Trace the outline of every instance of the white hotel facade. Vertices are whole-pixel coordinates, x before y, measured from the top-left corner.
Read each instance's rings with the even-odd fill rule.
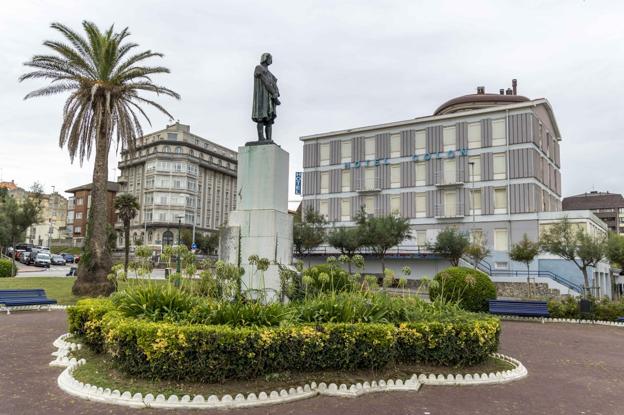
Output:
[[[303,209],[313,208],[324,215],[333,226],[353,226],[355,216],[361,208],[371,215],[395,214],[409,219],[413,237],[395,250],[394,262],[397,269],[409,262],[417,276],[432,275],[448,264],[426,253],[426,247],[444,227],[452,225],[486,241],[491,253],[484,263],[491,275],[513,280],[523,267],[509,260],[508,251],[525,234],[537,241],[541,228],[561,218],[560,132],[551,106],[545,98],[532,100],[516,94],[515,88],[488,95],[481,86],[476,93],[452,99],[438,108],[433,115],[402,121],[301,137],[304,144]],[[543,280],[563,291],[575,289],[580,281],[580,273],[562,261],[542,255],[533,266],[537,281]],[[591,232],[606,232],[606,225],[589,211],[567,211],[566,216]],[[608,264],[594,269],[594,286],[603,294],[607,294]]]

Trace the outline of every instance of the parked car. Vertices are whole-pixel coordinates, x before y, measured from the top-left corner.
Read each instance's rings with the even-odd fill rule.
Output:
[[[50,254],[42,252],[39,252],[36,256],[34,260],[34,264],[35,266],[39,266],[49,268],[51,263],[51,258]]]
[[[15,254],[15,260],[18,261],[20,260],[21,256],[25,251],[26,250],[16,249]]]
[[[32,253],[24,251],[19,256],[19,262],[23,263],[24,264],[28,264],[30,255]]]
[[[66,265],[66,260],[60,255],[51,255],[51,260],[50,260],[52,265]]]
[[[75,256],[69,253],[61,253],[60,255],[65,259],[66,263],[74,263],[75,261]]]

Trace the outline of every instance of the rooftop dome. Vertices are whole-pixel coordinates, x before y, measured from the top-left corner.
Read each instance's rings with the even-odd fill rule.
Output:
[[[433,115],[440,115],[478,109],[488,107],[502,105],[508,105],[514,103],[529,101],[529,98],[517,94],[517,79],[512,79],[512,88],[504,89],[499,89],[499,94],[485,93],[485,87],[481,86],[477,88],[477,93],[456,97],[446,102],[437,108]]]

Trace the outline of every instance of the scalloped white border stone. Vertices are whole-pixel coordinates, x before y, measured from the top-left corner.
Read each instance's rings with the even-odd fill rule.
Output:
[[[4,306],[0,307],[0,312],[6,312],[7,315],[10,315],[12,311],[29,311],[36,310],[38,311],[44,309],[48,311],[55,310],[64,310],[71,306],[67,305],[51,304],[49,305],[36,305],[14,306]]]
[[[511,357],[496,353],[491,356],[510,363],[515,368],[503,372],[447,375],[437,374],[414,374],[408,379],[394,379],[366,382],[349,385],[332,383],[328,385],[322,382],[318,384],[315,382],[287,390],[253,393],[221,396],[211,395],[206,398],[201,395],[179,397],[175,395],[165,396],[161,394],[156,395],[149,393],[144,396],[140,393],[106,389],[78,381],[73,376],[74,370],[86,362],[85,358],[78,360],[69,357],[70,352],[81,349],[82,345],[66,341],[70,334],[63,334],[52,343],[58,350],[51,354],[57,357],[50,365],[66,367],[58,378],[57,383],[60,389],[73,396],[84,399],[106,403],[139,408],[190,409],[199,409],[218,408],[223,409],[252,407],[284,403],[313,397],[319,395],[342,397],[355,397],[368,393],[398,391],[418,391],[421,385],[454,385],[458,386],[496,384],[509,382],[525,377],[528,372],[521,362]]]
[[[552,323],[584,324],[588,324],[597,325],[619,327],[624,327],[624,322],[619,322],[599,320],[574,319],[552,318],[534,317],[530,317],[507,315],[493,315],[503,320],[516,321],[527,321],[531,322]]]

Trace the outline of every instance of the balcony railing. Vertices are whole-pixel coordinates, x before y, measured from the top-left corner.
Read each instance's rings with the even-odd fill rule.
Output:
[[[356,179],[354,183],[354,191],[366,193],[367,192],[377,192],[381,191],[382,186],[381,185],[381,180],[378,178],[365,178],[361,179]]]
[[[442,219],[464,218],[464,203],[456,203],[451,205],[443,204],[439,204],[435,205],[434,210],[434,214],[435,218]]]
[[[458,170],[442,170],[434,172],[434,184],[437,186],[459,186],[464,185],[464,181],[459,179],[459,177],[463,177],[463,168]]]

